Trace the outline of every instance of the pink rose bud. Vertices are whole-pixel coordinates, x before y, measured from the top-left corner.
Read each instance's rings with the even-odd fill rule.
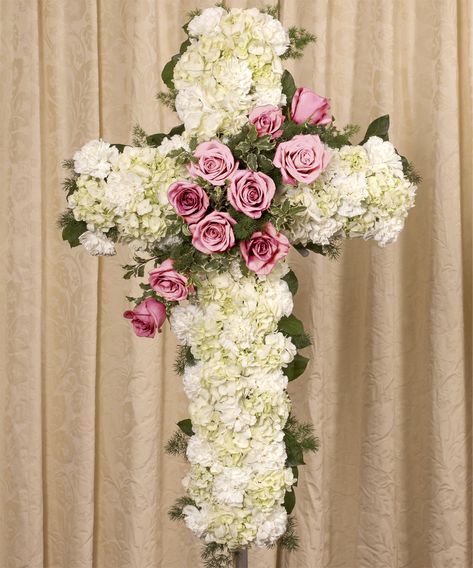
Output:
[[[236,222],[228,213],[214,211],[195,224],[189,227],[193,235],[192,239],[192,243],[194,247],[205,254],[209,254],[223,252],[234,246],[235,239],[232,227]]]
[[[158,267],[149,272],[149,283],[158,295],[170,301],[180,301],[185,300],[188,296],[189,291],[193,291],[193,288],[189,288],[187,277],[179,273],[172,268],[174,263],[172,259],[167,259]]]
[[[262,212],[268,209],[275,194],[276,188],[273,180],[265,174],[248,170],[237,170],[232,179],[228,189],[228,199],[234,208],[252,218],[261,218]]]
[[[282,112],[280,108],[274,105],[263,105],[252,110],[249,116],[249,122],[254,125],[255,125],[258,136],[271,135],[272,139],[279,137],[283,132],[281,128],[284,121],[285,120]]]
[[[136,335],[140,337],[154,337],[157,329],[159,333],[166,319],[166,309],[165,305],[153,298],[147,298],[133,310],[124,311],[124,316],[126,319],[130,319]]]
[[[241,241],[240,246],[241,252],[246,264],[249,269],[259,275],[266,275],[270,273],[278,261],[286,256],[289,250],[289,242],[286,236],[277,232],[275,228],[271,223],[267,223],[263,231],[255,232],[248,241]]]
[[[192,163],[187,167],[192,178],[202,177],[213,185],[219,186],[224,185],[226,179],[232,176],[238,166],[229,148],[217,140],[213,140],[199,144],[194,152],[194,156],[199,159],[197,163]]]
[[[331,153],[327,146],[323,144],[318,135],[296,135],[291,140],[282,143],[277,147],[273,164],[280,169],[284,184],[295,185],[299,182],[308,184],[316,180],[326,168],[331,158]]]
[[[209,206],[209,198],[205,191],[198,185],[192,182],[180,180],[170,185],[168,192],[168,197],[169,201],[176,211],[188,224],[198,222],[205,214]]]
[[[297,89],[293,97],[291,107],[291,118],[295,123],[300,124],[307,122],[310,124],[319,125],[329,124],[332,120],[330,113],[330,101],[326,98],[319,95],[307,88],[302,87]]]

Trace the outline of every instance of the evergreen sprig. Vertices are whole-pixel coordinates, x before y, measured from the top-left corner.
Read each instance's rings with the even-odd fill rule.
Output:
[[[173,455],[181,455],[185,456],[188,444],[188,437],[181,430],[177,430],[169,440],[166,445],[165,448],[166,453]]]
[[[148,146],[147,145],[147,134],[141,126],[137,124],[133,128],[133,133],[132,142],[133,146],[142,147]]]
[[[303,52],[307,45],[316,41],[316,36],[305,29],[300,27],[294,26],[288,29],[290,43],[288,50],[280,57],[283,59],[297,59],[302,58]]]
[[[171,520],[177,521],[184,520],[183,509],[186,506],[195,506],[195,503],[193,499],[187,496],[184,496],[177,499],[173,506],[169,509],[168,514]]]
[[[182,376],[184,373],[186,366],[191,366],[195,365],[196,361],[193,355],[189,346],[179,345],[176,359],[174,365],[174,370],[177,375]]]
[[[292,413],[290,415],[284,429],[288,433],[295,439],[304,452],[308,451],[315,452],[319,449],[319,440],[314,433],[314,426],[310,423],[298,421]]]
[[[233,553],[229,551],[227,546],[213,542],[205,545],[202,551],[201,556],[205,568],[232,568],[234,557]]]
[[[74,193],[77,189],[77,177],[68,177],[63,180],[62,184],[63,188],[66,193],[67,197],[68,197]]]
[[[277,19],[279,17],[279,13],[278,6],[276,5],[267,5],[263,7],[259,10],[263,13],[265,13]]]
[[[62,162],[62,166],[66,169],[73,171],[74,169],[74,160],[72,159],[67,159]]]
[[[175,88],[171,88],[166,91],[159,91],[156,96],[157,99],[160,103],[169,108],[173,111],[176,111],[175,101],[176,102],[177,91]]]
[[[296,521],[294,517],[288,517],[287,526],[286,531],[278,541],[278,545],[282,548],[288,550],[289,552],[293,552],[299,548],[299,538],[296,533]]]

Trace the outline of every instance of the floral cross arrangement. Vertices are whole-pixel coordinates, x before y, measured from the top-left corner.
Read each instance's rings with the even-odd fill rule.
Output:
[[[341,129],[334,125],[329,100],[304,87],[297,88],[290,73],[283,69],[283,59],[298,57],[314,36],[300,28],[283,29],[274,9],[227,9],[222,5],[193,13],[184,28],[188,38],[163,70],[162,77],[169,90],[157,96],[176,111],[183,124],[166,133],[147,135],[137,126],[133,147],[96,140],[86,143],[65,165],[72,171],[65,183],[68,207],[60,220],[64,238],[72,247],[82,244],[91,255],[114,255],[116,243],[125,243],[132,249],[134,262],[125,266],[125,278],[148,276],[140,284],[141,296],[128,299],[135,305],[124,314],[140,337],[155,337],[167,318],[181,345],[176,364],[189,400],[190,419],[182,420],[167,447],[168,453],[185,455],[191,466],[183,482],[186,493],[170,510],[171,518],[180,519],[205,543],[203,558],[208,567],[230,566],[235,551],[254,546],[297,548],[297,538],[292,518],[299,467],[304,464],[304,453],[318,449],[312,425],[299,422],[291,411],[286,385],[304,372],[309,359],[298,352],[312,344],[300,321],[291,313],[298,280],[285,261],[291,246],[304,256],[312,252],[336,258],[341,241],[348,238],[374,239],[382,247],[395,240],[402,230],[409,210],[413,207],[418,177],[407,159],[400,155],[388,140],[389,116],[374,119],[360,143],[351,143],[359,128],[349,125]]]

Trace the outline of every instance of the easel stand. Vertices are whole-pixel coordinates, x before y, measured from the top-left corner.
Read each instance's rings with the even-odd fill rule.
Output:
[[[245,549],[239,551],[235,553],[235,568],[248,568],[248,551],[249,550]]]

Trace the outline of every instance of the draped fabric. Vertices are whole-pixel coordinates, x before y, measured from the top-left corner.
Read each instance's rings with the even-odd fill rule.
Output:
[[[177,421],[187,416],[185,395],[172,367],[176,343],[168,328],[155,341],[136,338],[122,314],[138,285],[122,279],[121,265],[129,258],[124,248],[117,257],[98,260],[62,242],[55,221],[65,205],[61,163],[86,141],[100,136],[111,142],[129,142],[133,125],[138,123],[149,133],[168,130],[178,119],[156,101],[162,67],[184,39],[181,27],[189,10],[213,4],[208,0],[4,0],[0,2],[1,81],[0,92],[0,259],[0,567],[6,568],[178,568],[199,566],[200,542],[182,525],[170,522],[166,510],[183,491],[180,481],[187,467],[183,459],[165,455],[163,448]],[[309,370],[290,387],[296,416],[314,422],[322,447],[301,470],[296,506],[300,551],[250,551],[251,568],[470,568],[472,564],[472,294],[471,267],[472,175],[473,9],[471,0],[280,0],[279,11],[284,26],[303,25],[319,38],[302,59],[288,64],[298,83],[329,97],[338,123],[368,124],[375,116],[391,113],[391,138],[402,153],[410,157],[423,177],[417,202],[399,242],[382,250],[371,242],[347,242],[338,263],[315,255],[305,260],[294,253],[290,260],[300,282],[295,311],[315,337]],[[228,1],[231,7],[263,6],[266,0]]]

